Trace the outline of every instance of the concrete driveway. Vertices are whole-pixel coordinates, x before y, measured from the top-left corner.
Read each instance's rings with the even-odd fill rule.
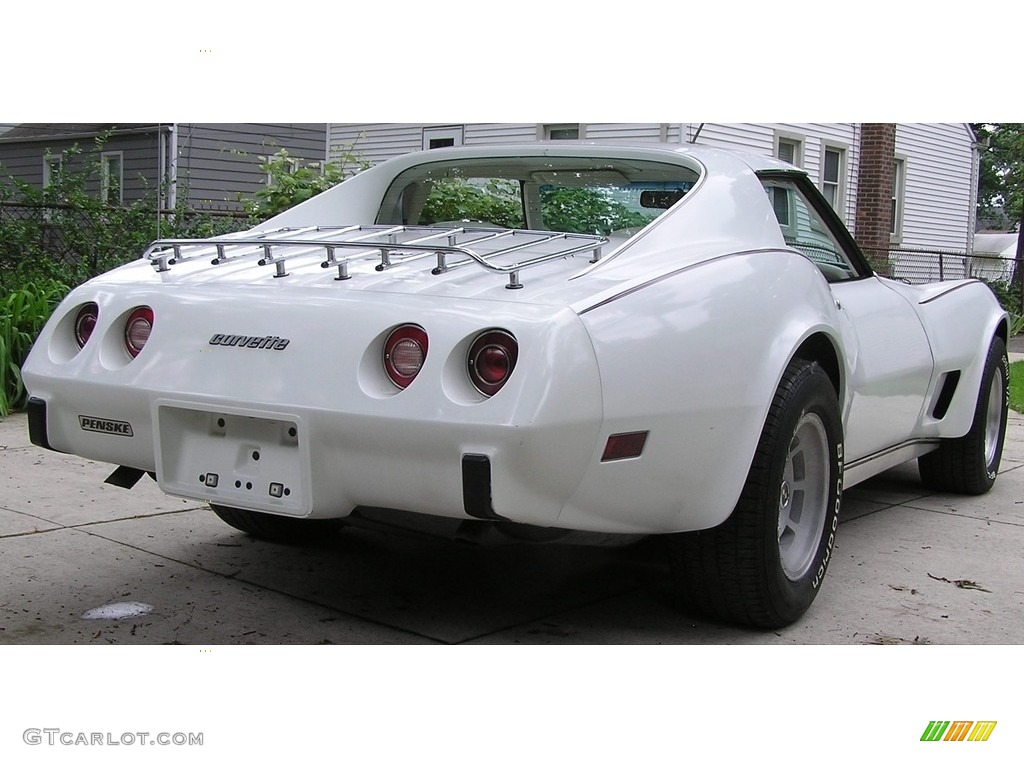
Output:
[[[301,548],[262,543],[229,528],[202,505],[163,495],[147,477],[131,492],[103,484],[111,466],[38,449],[28,442],[25,415],[16,413],[0,424],[0,644],[397,644],[550,644],[1020,644],[1024,639],[1024,417],[1011,413],[1001,475],[992,493],[980,498],[930,493],[920,485],[915,463],[905,465],[847,492],[833,563],[821,595],[801,622],[779,632],[754,632],[682,614],[671,603],[663,546],[655,538],[624,548],[538,544],[497,547],[456,543],[425,532],[401,532],[382,524],[370,529],[348,529],[314,547]],[[116,602],[151,605],[150,613],[111,619],[83,619],[87,611]]]

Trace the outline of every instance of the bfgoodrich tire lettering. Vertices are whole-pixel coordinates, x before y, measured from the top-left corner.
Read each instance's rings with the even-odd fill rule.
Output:
[[[932,489],[954,493],[979,494],[987,492],[994,483],[1001,459],[1007,419],[1009,368],[1005,344],[1001,338],[995,337],[991,343],[987,356],[976,403],[975,414],[970,431],[961,438],[943,440],[938,450],[919,458],[918,463],[923,482]]]
[[[741,497],[729,520],[713,529],[670,536],[674,584],[684,607],[727,621],[766,628],[782,627],[798,619],[815,599],[833,554],[842,493],[843,434],[837,396],[830,379],[816,363],[795,359],[787,368],[775,393]]]
[[[256,538],[281,543],[308,543],[321,539],[332,534],[342,527],[343,523],[338,519],[300,519],[211,504],[211,508],[217,516],[227,524]]]

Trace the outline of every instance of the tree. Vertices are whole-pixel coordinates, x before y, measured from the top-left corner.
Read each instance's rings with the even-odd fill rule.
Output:
[[[251,198],[241,198],[244,209],[253,219],[266,219],[306,200],[340,183],[350,176],[369,167],[369,163],[362,159],[350,148],[340,148],[338,158],[329,162],[307,162],[302,158],[292,157],[286,149],[281,149],[272,155],[258,157],[261,171],[267,175],[268,183]]]
[[[983,216],[1001,210],[1012,222],[1020,222],[1024,205],[1024,123],[983,123],[972,124],[984,149],[981,159],[979,191],[979,213]]]
[[[1024,123],[985,123],[972,125],[985,149],[982,154],[979,184],[979,214],[983,215],[999,207],[1009,220],[1016,223],[1018,237],[1013,274],[1011,282],[1024,308]]]

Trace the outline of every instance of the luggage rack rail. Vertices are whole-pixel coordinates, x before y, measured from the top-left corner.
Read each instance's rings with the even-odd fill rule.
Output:
[[[350,265],[358,261],[379,260],[374,269],[379,272],[432,256],[436,259],[430,271],[436,276],[470,264],[508,277],[507,289],[521,289],[520,271],[568,256],[591,252],[590,264],[598,262],[609,239],[601,236],[521,229],[503,229],[454,225],[448,226],[361,225],[323,227],[283,228],[253,235],[242,233],[202,239],[163,239],[152,242],[143,254],[158,272],[165,272],[178,263],[212,257],[210,264],[217,266],[248,257],[258,257],[257,265],[275,267],[274,277],[280,278],[288,276],[286,261],[312,256],[325,257],[320,266],[325,269],[337,269],[337,281],[351,280]],[[525,256],[522,260],[499,263],[498,258]]]

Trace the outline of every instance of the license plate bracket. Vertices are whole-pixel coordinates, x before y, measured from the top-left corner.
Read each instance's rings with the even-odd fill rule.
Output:
[[[167,493],[233,507],[296,516],[310,515],[308,442],[302,420],[293,415],[165,401],[156,405],[157,443],[156,447],[157,475],[160,487]]]

